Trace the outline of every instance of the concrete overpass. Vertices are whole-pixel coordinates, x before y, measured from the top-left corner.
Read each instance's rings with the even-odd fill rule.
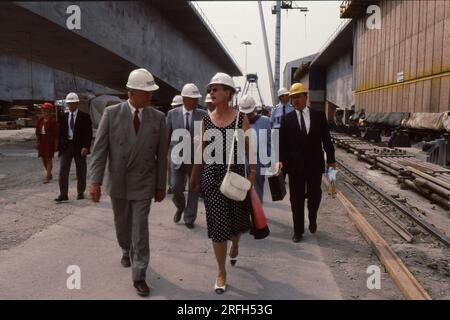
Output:
[[[152,1],[82,2],[10,2],[0,3],[0,100],[8,101],[17,100],[49,100],[58,99],[70,90],[90,90],[100,93],[125,93],[124,88],[128,74],[133,68],[144,67],[151,71],[161,89],[155,96],[155,104],[167,104],[186,82],[195,82],[205,94],[205,87],[212,75],[219,71],[226,72],[234,76],[242,75],[240,69],[216,36],[189,2],[180,0],[165,1],[161,0]],[[75,4],[81,8],[81,30],[69,30],[65,24],[68,18],[67,7]]]

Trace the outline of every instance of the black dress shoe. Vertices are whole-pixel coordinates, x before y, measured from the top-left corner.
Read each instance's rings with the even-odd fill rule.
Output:
[[[140,281],[134,281],[134,286],[138,295],[141,296],[148,296],[150,292],[150,289],[144,280]]]
[[[180,221],[182,213],[182,211],[177,211],[174,216],[173,219],[174,223],[178,223]]]
[[[194,223],[185,223],[185,224],[188,229],[193,229],[194,227]]]
[[[317,228],[317,223],[315,222],[310,222],[309,227],[309,231],[314,234],[315,232],[316,234]]]
[[[78,194],[77,196],[77,200],[81,200],[85,198],[84,195],[85,194]]]
[[[121,261],[121,263],[123,267],[127,268],[131,266],[130,257],[126,255],[123,255]]]
[[[294,234],[292,238],[292,240],[294,243],[298,243],[299,242],[302,240],[302,235],[300,235]]]
[[[68,201],[68,196],[59,195],[58,197],[53,200],[57,202]]]

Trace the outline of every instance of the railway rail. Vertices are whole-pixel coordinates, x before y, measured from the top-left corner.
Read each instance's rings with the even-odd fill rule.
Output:
[[[337,160],[338,169],[339,173],[345,180],[347,187],[356,193],[358,197],[363,198],[363,202],[373,209],[378,216],[407,242],[414,242],[414,237],[407,229],[407,220],[411,220],[422,228],[427,233],[440,242],[449,247],[450,245],[450,238],[426,221],[418,214],[396,199],[384,192],[369,181],[359,175],[339,160]]]
[[[356,155],[358,159],[367,162],[374,168],[379,168],[397,178],[401,188],[406,189],[411,189],[447,210],[450,218],[450,170],[440,166],[417,159],[415,155],[407,152],[403,149],[382,147],[356,138],[347,136],[340,134],[332,134],[333,142],[338,146]]]

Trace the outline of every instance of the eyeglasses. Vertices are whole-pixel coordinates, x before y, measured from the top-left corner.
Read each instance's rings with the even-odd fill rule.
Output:
[[[209,88],[207,92],[209,93],[214,92],[216,92],[224,89],[220,87],[211,87],[213,88]]]

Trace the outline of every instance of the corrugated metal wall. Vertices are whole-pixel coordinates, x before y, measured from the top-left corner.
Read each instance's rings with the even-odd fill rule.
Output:
[[[449,110],[450,84],[450,0],[413,1],[409,0],[399,1],[382,0],[380,4],[382,20],[381,30],[370,30],[366,28],[367,14],[357,20],[355,37],[356,59],[355,68],[356,86],[355,99],[356,109],[365,108],[367,112],[397,112],[401,111],[416,112],[443,112]],[[400,71],[404,73],[404,82],[397,83],[397,75]]]

